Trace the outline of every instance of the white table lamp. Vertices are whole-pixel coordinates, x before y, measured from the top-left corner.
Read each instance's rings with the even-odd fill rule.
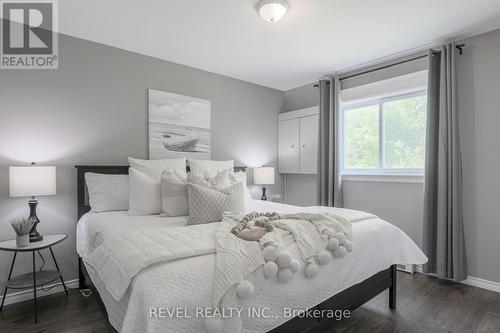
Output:
[[[275,172],[274,167],[257,167],[259,168],[254,168],[254,184],[258,185],[271,185],[275,184]],[[262,188],[262,195],[261,200],[267,200],[266,191],[266,187],[264,186]]]
[[[35,197],[40,196],[56,195],[56,166],[36,166],[33,162],[31,166],[17,166],[9,167],[9,197],[32,197],[29,201],[30,213],[30,218],[34,218],[35,222],[30,232],[30,242],[35,242],[43,240],[43,236],[39,234],[36,228],[38,223],[40,222],[36,214],[36,210],[38,202]]]

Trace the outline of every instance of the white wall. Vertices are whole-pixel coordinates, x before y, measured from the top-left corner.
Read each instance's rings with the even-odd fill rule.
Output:
[[[76,185],[76,164],[109,164],[126,165],[128,156],[147,158],[147,89],[152,88],[212,100],[211,126],[213,159],[234,159],[236,165],[258,166],[276,164],[277,148],[276,120],[283,101],[282,92],[180,65],[67,36],[60,36],[60,64],[58,70],[0,70],[0,240],[14,238],[9,218],[28,215],[27,198],[8,198],[8,165],[24,165],[32,161],[57,166],[58,196],[39,198],[39,231],[44,234],[65,232],[70,238],[54,248],[65,279],[69,280],[77,278],[77,256],[75,248],[75,233],[77,220]],[[12,253],[0,252],[0,293],[7,276]],[[31,270],[31,256],[20,253],[13,274],[19,274]],[[280,192],[282,184],[278,183],[270,192]],[[51,260],[47,257],[47,265],[51,265]]]

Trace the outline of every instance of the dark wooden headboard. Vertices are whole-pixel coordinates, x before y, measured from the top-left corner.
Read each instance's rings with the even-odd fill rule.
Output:
[[[89,172],[103,174],[129,174],[129,166],[102,166],[94,165],[86,166],[78,165],[74,167],[77,169],[77,192],[78,214],[78,220],[86,213],[90,211],[90,206],[87,199],[87,193],[85,179],[85,173]],[[246,171],[247,167],[242,166],[240,167],[234,167],[234,171]],[[187,167],[187,171],[189,172],[189,167]]]

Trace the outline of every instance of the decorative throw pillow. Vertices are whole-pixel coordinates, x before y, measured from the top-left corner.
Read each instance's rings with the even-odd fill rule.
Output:
[[[154,179],[160,180],[162,174],[164,170],[168,169],[176,170],[182,172],[186,172],[186,158],[167,159],[153,160],[147,160],[137,159],[129,157],[128,159],[130,167],[142,172],[143,173]]]
[[[159,214],[162,209],[160,179],[156,179],[149,176],[144,173],[133,168],[129,168],[129,215],[148,215]]]
[[[128,210],[129,206],[129,180],[127,175],[115,175],[91,173],[85,173],[85,178],[87,185],[90,206],[92,212],[100,212],[113,211]]]
[[[205,172],[208,172],[209,176],[211,177],[215,176],[218,172],[225,170],[234,168],[234,160],[223,161],[203,160],[188,159],[188,161],[191,173],[192,173],[204,178]]]
[[[176,170],[168,169],[163,172],[161,179],[162,212],[162,216],[185,216],[189,215],[187,182],[188,184],[188,176],[186,172],[180,172]]]
[[[217,189],[221,189],[226,188],[233,183],[230,177],[230,169],[226,169],[226,170],[219,171],[215,176],[211,176],[211,174],[207,171],[205,171],[204,177],[205,181],[209,182],[211,186]]]
[[[188,183],[194,183],[208,187],[220,190],[226,188],[232,184],[237,182],[231,180],[229,169],[224,170],[220,171],[215,175],[211,176],[207,171],[202,178],[200,175],[190,172],[188,176]]]
[[[234,183],[238,182],[242,182],[244,186],[245,196],[246,199],[252,199],[251,195],[250,190],[247,185],[247,175],[246,171],[240,171],[234,172],[234,170],[231,170],[230,175],[231,182]]]
[[[129,215],[149,215],[161,213],[161,175],[167,168],[181,172],[185,172],[186,168],[186,158],[151,160],[142,160],[129,157],[128,159],[130,164],[129,175]]]
[[[247,175],[245,171],[238,171],[236,172],[232,171],[231,173],[230,171],[230,176],[234,182],[242,182],[246,188],[247,184]]]
[[[222,221],[222,214],[227,211],[234,212],[245,212],[244,193],[243,183],[239,182],[219,191],[202,185],[192,183],[188,183],[189,213],[188,225],[208,223]]]
[[[230,171],[229,169],[218,172],[214,177],[209,177],[207,172],[203,178],[198,175],[191,173],[180,172],[176,170],[167,169],[162,173],[161,184],[162,208],[162,216],[187,216],[189,213],[189,203],[187,186],[188,182],[219,190],[226,188],[237,181],[234,177],[230,178]]]

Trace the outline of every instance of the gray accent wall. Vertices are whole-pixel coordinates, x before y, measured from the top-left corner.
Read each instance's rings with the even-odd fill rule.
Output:
[[[282,112],[285,112],[299,109],[306,108],[313,106],[317,106],[319,101],[319,91],[317,87],[314,87],[313,83],[307,85],[296,88],[285,92],[284,95],[283,109]]]
[[[464,203],[464,215],[465,233],[469,275],[500,283],[500,156],[499,152],[500,142],[500,132],[499,128],[500,120],[499,94],[500,90],[500,30],[497,30],[465,40],[464,54],[458,57],[457,67],[459,108],[462,144]]]
[[[423,183],[384,182],[368,181],[342,181],[343,190],[344,206],[347,208],[360,210],[370,212],[395,225],[409,235],[416,243],[420,247],[422,247],[422,230],[423,208]]]
[[[462,145],[464,201],[463,206],[469,276],[500,283],[500,205],[498,201],[500,190],[500,155],[497,150],[500,145],[500,111],[499,107],[500,75],[500,29],[465,40],[464,54],[458,57],[457,68],[459,99],[460,126]],[[423,183],[392,183],[348,181],[342,183],[345,207],[369,211],[376,214],[401,228],[420,245],[422,240]],[[315,177],[295,175],[287,175],[287,197],[292,204],[309,205],[311,196],[315,196]],[[286,92],[282,112],[317,105],[317,93],[312,83]],[[350,84],[361,84],[375,81],[379,78],[373,76],[364,80],[351,81]],[[417,62],[415,69],[421,68],[423,62]],[[387,78],[387,71],[382,78]]]
[[[8,198],[8,165],[24,165],[32,161],[42,164],[57,166],[58,196],[39,198],[38,216],[42,220],[38,228],[41,233],[68,233],[69,239],[54,247],[65,280],[77,279],[77,256],[75,248],[75,235],[77,220],[75,164],[111,164],[126,165],[128,156],[147,159],[147,89],[152,88],[211,100],[212,159],[234,159],[236,165],[258,166],[276,164],[277,148],[276,122],[283,100],[283,92],[165,61],[75,38],[60,35],[59,70],[0,70],[0,241],[15,237],[8,218],[28,215],[27,198]],[[12,254],[0,251],[0,292],[7,277]],[[14,274],[31,271],[31,255],[19,253]],[[282,190],[279,182],[269,192],[278,193]],[[45,252],[46,266],[51,268],[52,262]],[[255,195],[260,196],[260,188],[254,188]]]

